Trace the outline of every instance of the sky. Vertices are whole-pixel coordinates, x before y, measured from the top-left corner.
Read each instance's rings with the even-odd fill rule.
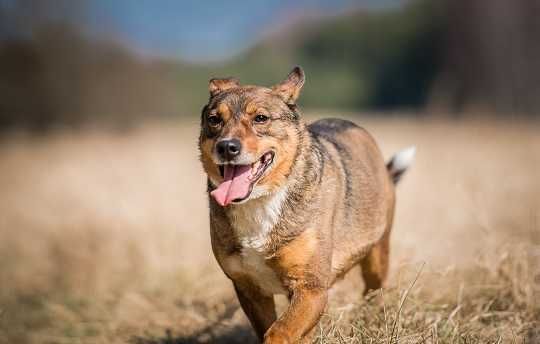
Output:
[[[100,34],[112,35],[144,54],[178,57],[191,62],[221,60],[235,55],[248,48],[258,40],[262,34],[271,30],[287,21],[306,13],[334,14],[355,7],[378,9],[397,4],[402,0],[297,0],[293,1],[275,0],[240,0],[228,1],[206,0],[157,0],[95,0],[90,2],[90,6],[87,12],[87,21],[89,29]]]
[[[226,0],[91,0],[84,1],[60,0],[0,0],[0,6],[18,6],[27,12],[36,12],[38,15],[67,20],[89,34],[120,42],[136,51],[146,55],[178,58],[194,62],[218,61],[237,55],[258,41],[262,34],[274,30],[285,23],[309,13],[318,15],[335,14],[353,8],[378,9],[400,4],[405,0]]]

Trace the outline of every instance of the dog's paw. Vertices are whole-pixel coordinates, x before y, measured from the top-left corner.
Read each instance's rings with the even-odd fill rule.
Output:
[[[288,335],[286,333],[282,331],[277,328],[271,327],[265,335],[264,338],[264,344],[288,344],[290,343]]]

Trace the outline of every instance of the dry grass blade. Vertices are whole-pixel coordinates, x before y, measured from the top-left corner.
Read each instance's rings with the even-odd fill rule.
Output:
[[[394,332],[395,334],[395,340],[396,344],[399,338],[399,329],[397,329],[403,307],[407,299],[410,292],[416,283],[421,274],[422,271],[425,265],[425,262],[423,262],[416,275],[414,279],[410,285],[406,290],[401,301],[397,311],[396,318],[392,326],[392,331],[388,343],[391,344],[394,342]]]

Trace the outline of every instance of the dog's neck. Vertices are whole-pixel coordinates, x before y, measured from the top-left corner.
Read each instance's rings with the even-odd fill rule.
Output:
[[[289,193],[286,186],[273,193],[249,201],[243,204],[233,205],[226,212],[228,218],[238,240],[240,245],[246,248],[252,248],[259,251],[263,250],[266,245],[270,233],[275,226],[279,221],[282,214],[283,206]]]

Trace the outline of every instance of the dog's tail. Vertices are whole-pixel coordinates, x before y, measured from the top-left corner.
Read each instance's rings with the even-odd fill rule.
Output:
[[[396,185],[402,176],[411,165],[414,160],[415,155],[416,151],[416,147],[412,146],[397,152],[389,161],[386,166],[391,178]]]

